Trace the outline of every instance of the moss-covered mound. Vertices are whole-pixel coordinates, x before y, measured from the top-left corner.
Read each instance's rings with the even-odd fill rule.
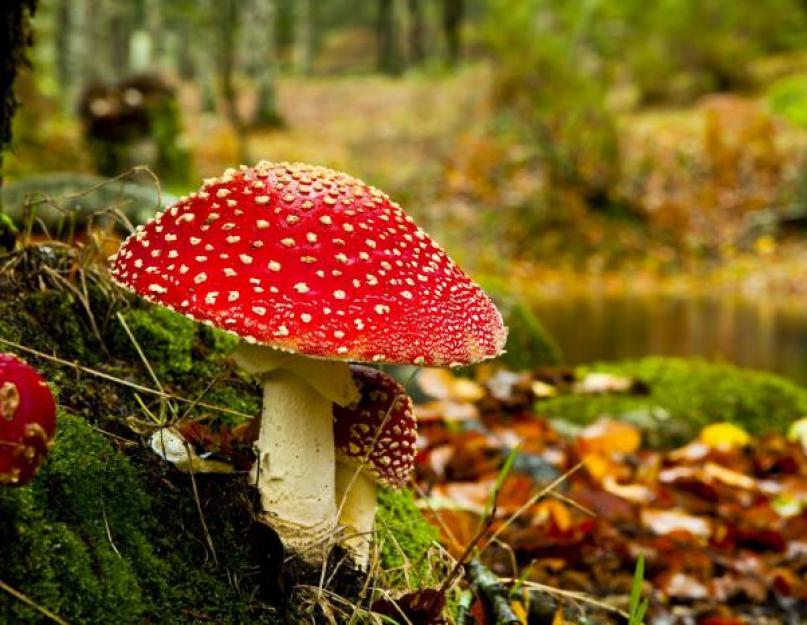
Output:
[[[233,427],[260,410],[261,390],[234,370],[226,355],[234,346],[232,338],[126,296],[110,285],[102,269],[71,248],[42,246],[0,257],[0,337],[132,383],[156,387],[150,369],[167,392],[229,409],[240,415],[158,398],[111,380],[2,344],[0,350],[15,351],[45,373],[58,395],[61,408],[55,448],[31,486],[0,489],[0,580],[72,624],[97,625],[112,623],[288,623],[294,602],[278,607],[276,582],[266,573],[270,550],[253,520],[254,492],[241,474],[195,476],[195,480],[162,461],[147,447],[146,437],[161,421],[187,415],[206,424]],[[379,526],[384,584],[402,584],[429,580],[424,555],[435,536],[407,493],[381,492]],[[52,623],[42,612],[0,588],[0,622],[21,625]],[[293,589],[283,588],[284,597],[293,596]]]
[[[644,395],[567,395],[540,402],[536,408],[539,414],[576,423],[589,423],[603,416],[632,420],[648,432],[652,444],[668,444],[682,442],[691,438],[707,423],[725,421],[737,424],[754,434],[772,430],[785,431],[790,422],[802,415],[807,415],[807,389],[774,374],[743,369],[731,365],[675,358],[652,357],[643,359],[601,363],[581,367],[578,373],[582,376],[589,372],[605,372],[637,379],[645,384],[649,392]]]

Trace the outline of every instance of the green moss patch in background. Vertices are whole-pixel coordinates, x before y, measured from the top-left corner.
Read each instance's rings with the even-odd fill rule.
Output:
[[[590,372],[605,372],[637,379],[648,386],[648,395],[607,394],[603,395],[566,395],[539,402],[536,407],[537,414],[584,425],[605,416],[633,421],[646,432],[650,444],[660,445],[682,443],[696,435],[704,425],[720,421],[735,423],[755,435],[772,430],[783,432],[793,420],[807,414],[807,389],[775,374],[744,369],[729,365],[677,358],[651,357],[642,359],[600,363],[580,367],[578,373],[581,377]]]

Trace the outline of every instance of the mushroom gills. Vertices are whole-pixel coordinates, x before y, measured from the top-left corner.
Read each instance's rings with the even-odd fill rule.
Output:
[[[377,486],[374,476],[368,474],[353,462],[338,459],[336,463],[336,497],[339,510],[339,524],[346,529],[346,538],[343,543],[353,552],[357,566],[363,570],[367,570],[370,557],[370,546],[373,540],[373,534],[377,500]]]
[[[311,563],[321,562],[338,523],[334,483],[335,477],[335,457],[333,435],[333,402],[344,406],[357,399],[358,394],[347,363],[313,359],[277,351],[270,347],[242,344],[234,354],[237,364],[245,370],[261,377],[264,393],[259,437],[255,444],[257,458],[256,483],[260,496],[262,508],[261,520],[271,526],[278,534],[285,547]]]

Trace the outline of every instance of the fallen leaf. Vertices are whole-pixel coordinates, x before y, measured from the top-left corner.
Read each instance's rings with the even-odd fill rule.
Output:
[[[675,532],[686,532],[696,537],[707,538],[711,535],[712,528],[709,519],[693,516],[680,511],[670,510],[646,509],[641,512],[641,520],[643,524],[657,535],[663,535]]]
[[[710,448],[721,449],[731,449],[748,445],[751,440],[750,435],[743,429],[735,424],[723,422],[709,425],[702,430],[699,436],[699,441]]]
[[[641,432],[634,426],[630,424],[604,419],[582,429],[578,436],[577,443],[582,453],[619,454],[629,454],[638,450],[641,443]]]
[[[422,589],[404,595],[394,600],[388,600],[384,599],[375,601],[372,605],[372,612],[386,616],[401,625],[443,625],[447,622],[442,615],[445,604],[445,595],[437,590],[433,589]]]

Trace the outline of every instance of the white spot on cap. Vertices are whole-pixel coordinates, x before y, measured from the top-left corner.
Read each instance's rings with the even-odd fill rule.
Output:
[[[198,273],[194,278],[194,282],[197,284],[203,283],[207,279],[207,275],[203,272]]]
[[[301,283],[296,283],[293,287],[296,292],[300,293],[305,293],[309,291],[310,290],[306,283],[300,282]]]
[[[345,299],[346,295],[346,293],[342,290],[337,290],[333,292],[333,296],[337,299]]]
[[[306,313],[302,313],[300,316],[301,321],[305,322],[303,323],[308,323],[312,320],[312,316],[310,314]]]
[[[276,261],[270,261],[268,264],[268,268],[272,271],[276,272],[280,271],[281,267],[280,263]]]
[[[247,265],[252,263],[253,259],[252,257],[246,254],[240,254],[239,257],[242,263],[247,264]]]
[[[158,284],[154,283],[153,283],[149,285],[148,290],[151,292],[155,293],[159,293],[161,294],[167,292],[167,288]]]

